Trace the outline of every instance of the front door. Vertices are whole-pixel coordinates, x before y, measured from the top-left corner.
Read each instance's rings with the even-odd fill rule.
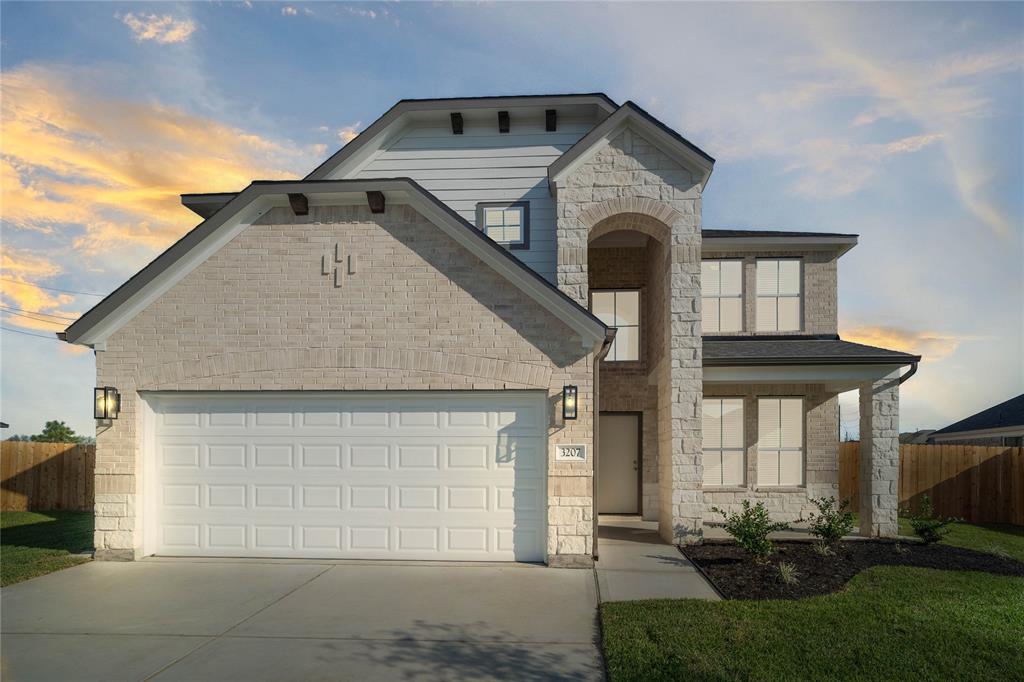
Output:
[[[628,413],[602,413],[599,417],[599,484],[598,511],[603,514],[639,514],[640,424],[640,415]]]

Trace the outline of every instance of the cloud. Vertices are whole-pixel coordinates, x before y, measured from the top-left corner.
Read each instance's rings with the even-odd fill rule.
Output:
[[[16,315],[10,311],[3,311],[4,322],[26,328],[48,331],[63,330],[71,320],[65,322],[52,318],[76,318],[80,312],[70,307],[75,301],[75,295],[46,291],[33,282],[50,278],[61,273],[62,269],[59,264],[42,255],[4,245],[0,258],[0,269],[4,278],[0,283],[0,302],[6,307],[39,314],[35,315],[26,314]]]
[[[949,334],[927,331],[920,331],[888,326],[859,326],[843,330],[842,338],[847,341],[869,345],[920,355],[923,362],[934,362],[942,360],[952,355],[964,340],[973,340],[973,337],[960,337]]]
[[[153,41],[159,44],[168,44],[181,43],[187,41],[197,28],[195,23],[190,19],[176,19],[170,15],[140,14],[128,13],[123,15],[115,14],[114,16],[131,29],[135,42]]]
[[[357,137],[359,133],[358,131],[361,126],[361,120],[351,125],[345,126],[338,130],[337,136],[343,142],[341,143],[346,144],[356,137]]]
[[[282,15],[287,16],[298,16],[298,11],[295,7],[291,6],[284,6],[281,10]]]
[[[72,243],[77,259],[120,257],[126,267],[170,243],[196,222],[196,217],[180,205],[180,193],[194,191],[232,191],[246,186],[252,179],[294,177],[296,170],[311,164],[310,149],[272,140],[199,116],[157,104],[114,100],[100,95],[73,71],[43,66],[25,66],[6,73],[0,86],[4,142],[0,164],[5,229],[55,234]]]

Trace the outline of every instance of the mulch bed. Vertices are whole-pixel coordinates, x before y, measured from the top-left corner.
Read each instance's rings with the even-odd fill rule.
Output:
[[[979,571],[1002,575],[1024,577],[1024,564],[1013,559],[946,545],[863,540],[840,543],[834,556],[824,557],[815,552],[813,542],[774,542],[776,551],[765,564],[754,563],[736,544],[707,544],[680,548],[684,555],[699,567],[727,599],[751,600],[766,599],[795,599],[837,592],[860,571],[876,565],[908,566],[948,570]],[[785,585],[779,578],[778,564],[782,561],[794,564],[799,572],[799,584]]]

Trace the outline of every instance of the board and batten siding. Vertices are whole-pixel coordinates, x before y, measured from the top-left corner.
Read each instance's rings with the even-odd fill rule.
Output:
[[[543,119],[518,121],[513,114],[511,132],[499,135],[496,121],[488,123],[466,120],[463,135],[453,135],[447,126],[411,126],[384,149],[377,152],[361,167],[348,175],[354,178],[382,178],[404,176],[412,178],[471,223],[476,225],[476,207],[479,202],[528,201],[530,205],[530,248],[510,252],[550,281],[555,281],[556,245],[556,206],[547,186],[547,167],[593,127],[594,121],[579,119],[559,119],[557,132],[545,132]]]

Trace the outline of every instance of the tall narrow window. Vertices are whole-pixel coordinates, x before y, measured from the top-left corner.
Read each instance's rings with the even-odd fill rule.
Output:
[[[741,486],[744,482],[745,459],[744,454],[744,419],[742,398],[705,398],[703,400],[703,480],[705,486]]]
[[[635,361],[640,359],[640,292],[635,290],[623,290],[619,291],[596,291],[591,293],[591,308],[594,315],[608,326],[617,328],[616,336],[605,360],[610,361]]]
[[[702,318],[702,332],[731,332],[742,331],[743,326],[742,317],[742,260],[703,260],[701,266]]]
[[[514,203],[481,203],[477,205],[477,227],[495,241],[512,249],[523,249],[529,247],[529,202],[516,202]]]
[[[796,486],[803,484],[804,440],[804,407],[802,398],[766,398],[758,400],[758,474],[757,478],[759,486]]]
[[[756,327],[758,331],[799,331],[801,327],[801,263],[799,259],[763,259],[757,261],[757,284]]]

